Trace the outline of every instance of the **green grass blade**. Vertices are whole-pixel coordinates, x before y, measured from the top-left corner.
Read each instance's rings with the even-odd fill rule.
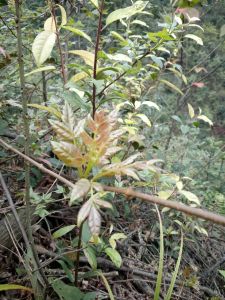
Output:
[[[175,268],[175,270],[173,274],[169,288],[167,294],[165,298],[165,300],[170,300],[172,295],[173,290],[175,283],[178,273],[180,265],[182,255],[183,247],[183,234],[181,234],[181,243],[180,247],[179,254]]]
[[[155,291],[154,296],[154,300],[158,300],[161,288],[162,277],[163,273],[163,267],[164,249],[164,244],[163,229],[161,217],[157,206],[155,205],[157,212],[159,221],[160,229],[160,256],[159,260],[158,273],[157,278]]]
[[[115,300],[115,299],[112,292],[111,288],[106,278],[103,274],[101,270],[98,270],[97,273],[102,279],[103,282],[107,290],[110,300]]]
[[[23,290],[33,293],[33,290],[30,288],[23,286],[15,284],[0,284],[0,291],[16,290]]]

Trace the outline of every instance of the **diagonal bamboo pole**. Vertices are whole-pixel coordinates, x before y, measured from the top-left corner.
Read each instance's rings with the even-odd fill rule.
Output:
[[[143,193],[134,191],[132,188],[121,188],[106,186],[104,185],[103,187],[105,191],[109,191],[113,192],[134,198],[138,198],[142,200],[147,202],[152,203],[170,208],[180,211],[186,214],[200,218],[225,226],[225,217],[221,215],[205,210],[188,206],[179,202],[169,200],[165,200],[158,197]],[[31,158],[22,153],[4,141],[4,140],[0,139],[0,145],[9,150],[12,151],[25,159],[45,173],[46,173],[55,178],[56,178],[63,183],[72,188],[76,185],[62,176],[48,169],[41,164],[37,162]]]

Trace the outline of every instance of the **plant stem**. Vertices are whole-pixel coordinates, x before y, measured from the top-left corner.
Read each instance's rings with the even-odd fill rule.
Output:
[[[43,97],[43,101],[45,104],[46,106],[47,98],[47,84],[45,71],[43,71],[42,74],[42,85],[43,91],[42,89]]]
[[[102,18],[104,6],[104,0],[102,0],[101,3],[99,10],[99,19],[97,32],[96,39],[95,47],[94,60],[93,77],[94,80],[96,80],[97,74],[97,65],[99,46],[100,39],[102,27]],[[96,109],[96,86],[94,82],[93,84],[92,101],[92,116],[94,120]]]
[[[0,182],[2,186],[3,190],[5,193],[6,197],[8,201],[12,212],[14,216],[18,226],[19,227],[24,241],[27,248],[29,248],[30,244],[29,245],[29,240],[26,233],[25,229],[22,223],[21,223],[19,215],[15,207],[15,205],[12,199],[11,195],[3,177],[1,171],[0,172]]]
[[[25,140],[24,144],[25,156],[29,156],[30,154],[29,148],[30,138],[29,128],[28,105],[27,96],[25,82],[24,68],[23,53],[22,37],[21,22],[21,10],[20,6],[23,2],[19,0],[15,0],[16,19],[15,20],[16,24],[17,36],[18,58],[21,95],[23,113],[24,136]],[[40,265],[37,253],[35,249],[32,231],[31,215],[30,194],[30,162],[25,159],[24,163],[25,167],[25,196],[26,210],[27,228],[29,243],[29,247],[26,252],[30,252],[32,262],[33,266]],[[36,299],[43,299],[44,295],[44,291],[42,286],[40,284],[39,280],[35,280],[34,274],[30,274],[31,278],[32,284],[36,291],[36,296],[35,294]],[[39,273],[38,276],[41,280],[43,286],[47,281],[44,275]]]
[[[59,52],[61,63],[61,71],[64,84],[64,86],[67,82],[66,70],[65,67],[63,54],[61,45],[60,40],[59,30],[58,30],[56,17],[54,5],[53,4],[51,0],[51,7],[50,7],[52,15],[54,20],[56,31],[57,42],[58,46]]]
[[[75,286],[78,287],[78,272],[79,266],[80,252],[82,241],[82,236],[83,222],[82,222],[79,229],[79,236],[77,250],[76,262],[75,271]]]

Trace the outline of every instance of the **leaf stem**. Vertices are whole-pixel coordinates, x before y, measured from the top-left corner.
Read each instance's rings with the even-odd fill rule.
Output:
[[[85,178],[87,178],[93,166],[93,164],[91,160],[89,160],[88,164],[83,176]]]

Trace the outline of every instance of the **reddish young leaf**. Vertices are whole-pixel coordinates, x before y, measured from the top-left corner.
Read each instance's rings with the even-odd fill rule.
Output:
[[[71,130],[68,126],[61,122],[57,120],[49,120],[49,122],[52,126],[57,135],[57,136],[59,140],[73,143],[75,136],[73,130]]]
[[[53,141],[51,142],[53,151],[61,161],[63,161],[64,164],[71,167],[76,167],[78,168],[82,166],[86,161],[86,157],[82,155],[79,149],[74,145],[70,143],[64,142],[55,142]]]
[[[192,85],[193,86],[200,88],[203,88],[205,85],[205,83],[201,82],[193,82]]]
[[[79,198],[83,197],[89,192],[91,185],[89,180],[84,178],[82,178],[76,183],[71,193],[70,204],[71,205]]]

